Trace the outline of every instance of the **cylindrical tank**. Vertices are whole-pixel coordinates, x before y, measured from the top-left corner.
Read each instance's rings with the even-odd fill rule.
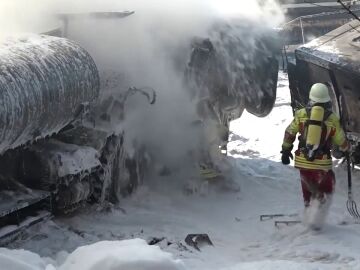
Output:
[[[41,35],[35,35],[8,40],[0,47],[0,154],[9,149],[14,148],[31,141],[57,133],[74,119],[79,107],[98,98],[100,85],[98,70],[92,58],[85,50],[75,43],[66,39]]]
[[[321,137],[323,129],[322,125],[323,123],[325,111],[323,107],[319,106],[313,106],[311,110],[310,116],[310,120],[306,134],[306,146],[307,152],[306,157],[309,161],[313,161],[316,157],[316,151],[319,147],[321,142]]]

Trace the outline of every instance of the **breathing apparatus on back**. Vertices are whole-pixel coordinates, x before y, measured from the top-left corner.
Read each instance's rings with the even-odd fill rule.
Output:
[[[309,120],[306,121],[304,129],[303,140],[304,151],[305,158],[309,161],[313,161],[322,149],[326,142],[327,136],[327,128],[325,122],[330,115],[332,111],[328,109],[331,99],[328,92],[328,88],[325,84],[317,83],[312,86],[309,97],[310,101],[309,105],[310,105],[307,109]]]

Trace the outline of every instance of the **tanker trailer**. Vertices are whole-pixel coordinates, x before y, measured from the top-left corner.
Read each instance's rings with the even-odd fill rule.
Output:
[[[9,39],[0,48],[0,208],[0,226],[18,225],[0,229],[0,239],[7,238],[23,228],[59,212],[66,213],[75,209],[84,202],[90,201],[94,202],[117,201],[119,194],[125,195],[139,182],[139,156],[130,157],[123,148],[124,136],[123,131],[116,132],[103,128],[109,119],[102,116],[118,104],[110,104],[100,113],[104,105],[99,103],[100,80],[98,70],[92,58],[82,47],[67,39],[42,35],[33,35],[24,37]],[[94,116],[97,112],[101,117]]]

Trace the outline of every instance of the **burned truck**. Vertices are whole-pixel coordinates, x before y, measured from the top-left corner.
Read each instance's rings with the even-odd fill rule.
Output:
[[[360,108],[360,94],[358,87],[360,80],[360,75],[359,71],[360,63],[359,53],[360,45],[360,21],[354,20],[307,44],[296,49],[295,54],[296,58],[295,61],[288,63],[288,70],[291,98],[291,104],[294,110],[307,105],[309,90],[314,83],[320,82],[326,84],[329,88],[333,106],[333,111],[339,115],[343,126],[346,131],[348,136],[356,146],[353,158],[356,163],[360,163],[360,159],[358,143],[360,138],[360,122],[359,118]]]
[[[63,26],[41,35],[37,34],[9,39],[0,48],[0,187],[0,226],[17,225],[10,228],[0,229],[0,241],[27,226],[48,218],[54,214],[71,212],[84,203],[95,203],[118,202],[122,196],[129,195],[143,181],[146,171],[152,163],[147,147],[139,143],[130,152],[126,149],[125,132],[122,125],[125,118],[125,104],[129,96],[139,94],[148,101],[150,107],[156,100],[155,91],[150,88],[140,89],[132,87],[116,93],[123,78],[116,69],[111,75],[99,73],[99,66],[88,52],[76,42],[66,38],[72,21],[79,17],[83,20],[85,15],[62,15]],[[195,40],[191,51],[188,45],[179,73],[185,80],[190,96],[197,100],[198,114],[205,126],[211,126],[215,134],[211,145],[219,152],[219,145],[226,146],[230,121],[241,116],[244,109],[258,116],[264,116],[271,111],[275,100],[278,65],[275,56],[280,51],[271,33],[255,31],[254,43],[243,42],[241,33],[251,32],[250,25],[241,24],[241,31],[227,24],[222,24],[213,28],[208,37]],[[133,13],[94,13],[90,18],[123,18]],[[104,93],[112,93],[106,99],[99,98]]]
[[[0,104],[1,139],[0,146],[0,226],[15,224],[20,228],[49,217],[53,213],[66,213],[78,208],[80,204],[89,201],[100,203],[107,201],[116,202],[120,196],[129,194],[141,181],[143,169],[140,164],[139,148],[130,156],[124,148],[124,130],[109,129],[109,121],[113,118],[120,122],[123,116],[123,105],[127,95],[120,96],[105,104],[99,103],[100,85],[100,76],[96,65],[90,54],[73,41],[63,38],[41,35],[32,35],[7,40],[0,48]],[[5,233],[0,238],[8,235],[13,230],[5,229]],[[133,88],[124,93],[128,95],[137,91]],[[119,114],[111,115],[114,108]]]

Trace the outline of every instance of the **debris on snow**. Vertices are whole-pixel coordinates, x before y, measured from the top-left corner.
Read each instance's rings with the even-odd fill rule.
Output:
[[[193,247],[197,250],[200,251],[200,248],[203,246],[209,245],[213,246],[213,244],[208,235],[209,234],[189,234],[185,239],[186,244]]]

